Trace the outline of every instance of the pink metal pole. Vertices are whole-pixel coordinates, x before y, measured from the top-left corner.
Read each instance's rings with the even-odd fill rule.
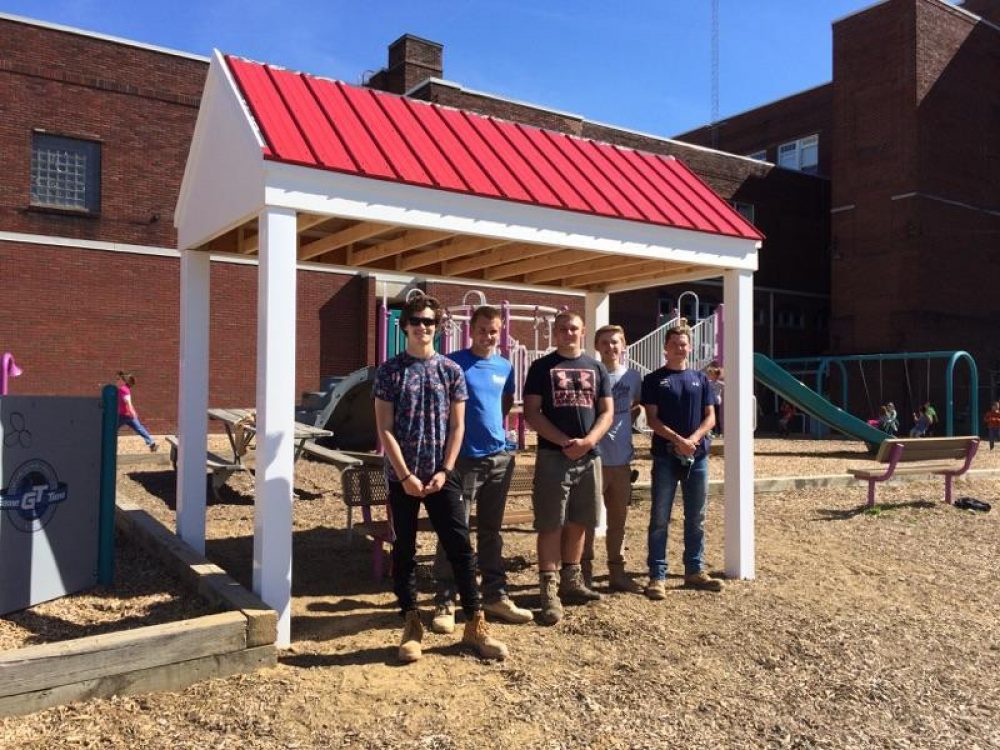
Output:
[[[10,352],[5,352],[0,359],[0,395],[8,395],[9,379],[20,376],[23,372],[21,368],[17,366],[13,356]]]
[[[462,335],[462,344],[464,349],[467,349],[471,347],[471,326],[470,324],[471,320],[462,321],[461,327]]]

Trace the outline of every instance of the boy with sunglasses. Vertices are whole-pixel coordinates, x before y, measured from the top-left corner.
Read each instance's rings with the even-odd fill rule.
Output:
[[[385,456],[385,468],[395,541],[392,552],[394,588],[405,624],[398,657],[405,663],[420,659],[423,630],[417,605],[415,552],[419,507],[422,502],[453,570],[466,622],[462,642],[473,647],[484,658],[505,659],[508,647],[490,636],[481,606],[461,486],[455,468],[463,436],[465,405],[468,395],[463,371],[455,362],[433,351],[433,339],[442,315],[441,304],[433,297],[417,296],[404,305],[401,318],[406,336],[406,350],[378,367],[373,392],[377,430]]]

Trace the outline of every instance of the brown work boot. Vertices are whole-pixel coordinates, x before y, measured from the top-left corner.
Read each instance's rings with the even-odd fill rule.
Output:
[[[538,618],[538,622],[543,625],[553,625],[559,622],[563,617],[563,608],[558,592],[559,585],[557,573],[553,571],[542,571],[540,575],[540,602],[541,608]]]
[[[720,580],[710,577],[704,570],[697,573],[685,576],[685,588],[707,591],[718,592],[722,590],[722,584]]]
[[[584,582],[580,564],[564,564],[560,572],[560,580],[558,592],[559,598],[563,601],[580,604],[601,600],[601,594],[589,588]]]
[[[504,622],[514,624],[523,624],[531,621],[533,616],[530,610],[518,607],[509,597],[504,596],[494,602],[483,603],[483,610],[488,614]]]
[[[589,589],[593,589],[593,560],[582,560],[580,564],[581,573],[584,585]]]
[[[404,630],[398,652],[399,660],[407,664],[421,659],[422,653],[421,643],[423,635],[423,627],[417,610],[406,611]]]
[[[609,588],[614,591],[637,594],[642,592],[642,588],[626,574],[624,562],[609,562]]]
[[[650,578],[645,588],[644,594],[651,600],[658,601],[664,600],[666,597],[666,585],[665,580]]]
[[[506,659],[508,655],[508,649],[506,645],[490,635],[484,612],[479,610],[466,622],[461,643],[471,646],[476,649],[482,658],[501,660]]]
[[[430,627],[432,632],[440,634],[450,634],[454,632],[455,626],[455,607],[452,602],[438,604],[435,609]]]

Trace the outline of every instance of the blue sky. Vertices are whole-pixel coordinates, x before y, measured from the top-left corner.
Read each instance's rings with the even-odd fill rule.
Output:
[[[710,0],[638,0],[615,3],[592,0],[464,0],[386,0],[364,3],[354,0],[174,0],[3,0],[0,11],[207,56],[212,48],[357,84],[365,72],[385,66],[387,44],[406,32],[444,44],[444,77],[471,88],[578,114],[588,119],[669,137],[705,123],[710,118]],[[872,5],[874,0],[720,0],[720,111],[724,117],[831,80],[831,21]]]

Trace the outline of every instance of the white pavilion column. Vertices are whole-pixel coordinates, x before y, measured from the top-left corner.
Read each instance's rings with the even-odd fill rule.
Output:
[[[294,435],[296,308],[296,214],[294,210],[266,208],[259,215],[258,322],[257,353],[255,508],[253,579],[254,591],[278,613],[277,646],[288,646],[290,641],[292,548],[293,439]]]
[[[753,439],[754,410],[753,401],[753,273],[745,270],[725,270],[724,275],[724,364],[725,368],[724,423],[726,427],[724,450],[725,557],[724,564],[726,576],[732,578],[753,579],[755,574]]]
[[[584,321],[586,330],[586,339],[583,343],[583,350],[594,352],[594,356],[599,359],[593,344],[593,338],[596,331],[603,326],[609,324],[610,318],[610,297],[609,293],[588,292],[585,297]],[[595,538],[604,538],[607,533],[607,522],[605,505],[601,503],[599,507],[598,522],[595,532]]]
[[[207,444],[207,423],[209,363],[210,255],[205,251],[183,250],[180,262],[180,341],[178,387],[178,430],[179,444],[177,461],[176,512],[176,533],[195,550],[203,554],[205,549],[206,501],[205,460]]]

